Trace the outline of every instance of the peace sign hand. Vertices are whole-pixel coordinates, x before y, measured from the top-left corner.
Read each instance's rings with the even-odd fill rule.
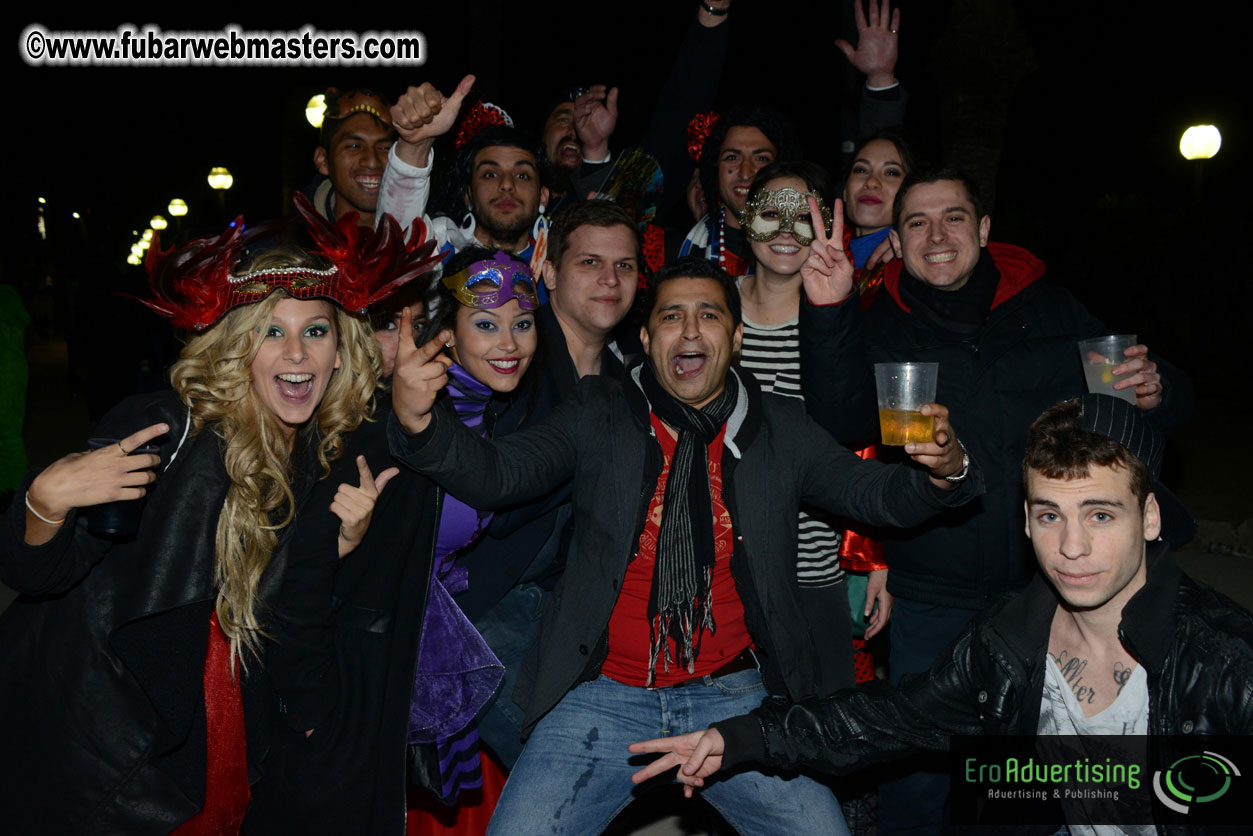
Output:
[[[808,197],[811,215],[817,221],[813,224],[814,237],[809,256],[800,269],[805,293],[811,304],[822,306],[839,303],[852,292],[854,270],[843,248],[843,201],[836,199],[832,211],[832,230],[829,236],[825,232],[820,209],[814,197]]]
[[[369,527],[373,511],[378,498],[386,484],[400,472],[396,467],[389,468],[374,477],[364,455],[358,455],[357,460],[361,486],[357,487],[341,482],[329,510],[342,520],[338,535],[338,551],[340,559],[344,557],[359,545]]]
[[[411,339],[402,338],[397,353],[393,382],[393,405],[396,416],[408,433],[418,433],[427,427],[437,394],[448,382],[447,371],[453,360],[442,352],[445,342],[453,336],[449,330],[443,330],[426,344],[418,348]],[[402,313],[400,331],[402,335],[411,333],[412,313],[407,307]]]

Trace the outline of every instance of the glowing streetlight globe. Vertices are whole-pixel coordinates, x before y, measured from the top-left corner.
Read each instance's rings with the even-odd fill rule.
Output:
[[[188,206],[184,200],[176,198],[171,200],[167,208],[171,216],[177,217],[181,217],[186,215],[188,211]]]
[[[141,235],[141,239],[146,242],[150,242],[154,235],[153,229],[145,229]]]
[[[142,259],[136,254],[133,253],[127,257],[127,263],[133,266],[138,266],[142,263]]]
[[[43,205],[47,202],[45,198],[43,197],[38,197],[37,199],[39,204]]]
[[[212,168],[207,180],[209,185],[216,190],[223,190],[231,188],[233,184],[233,177],[227,168],[218,166]]]
[[[1179,146],[1181,155],[1187,160],[1208,159],[1214,157],[1221,147],[1221,134],[1214,125],[1197,125],[1188,128],[1182,135]]]
[[[138,258],[142,256],[145,250],[139,243],[132,244],[131,251],[132,256]]]
[[[145,239],[142,239],[135,244],[142,250],[140,251],[145,251],[149,249],[151,244],[149,240]]]
[[[76,212],[72,212],[72,217],[75,219],[80,219],[81,217],[80,213]]]
[[[317,94],[309,99],[306,105],[305,114],[307,121],[315,128],[319,128],[322,126],[324,115],[326,109],[325,98],[324,94]]]
[[[167,220],[162,215],[154,215],[150,222],[151,229],[159,231],[167,228],[168,224]]]

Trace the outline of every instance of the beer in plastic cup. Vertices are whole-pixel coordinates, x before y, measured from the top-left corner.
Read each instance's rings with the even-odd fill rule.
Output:
[[[1127,348],[1137,344],[1137,335],[1112,335],[1102,337],[1077,341],[1089,393],[1100,393],[1114,396],[1134,404],[1136,401],[1135,386],[1120,390],[1115,390],[1112,385],[1118,380],[1113,373],[1113,369],[1128,360],[1124,353]]]
[[[909,442],[931,442],[933,438],[934,416],[923,416],[920,411],[923,405],[935,402],[938,373],[938,363],[878,363],[874,365],[882,443],[891,446],[902,446]]]

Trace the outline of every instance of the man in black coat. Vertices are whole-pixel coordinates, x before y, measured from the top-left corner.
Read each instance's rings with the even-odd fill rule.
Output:
[[[802,377],[809,413],[839,440],[856,445],[878,436],[873,362],[938,362],[937,400],[947,405],[964,430],[963,441],[985,469],[988,491],[977,503],[884,537],[885,557],[890,566],[889,590],[895,597],[891,634],[891,680],[924,671],[974,616],[999,594],[1026,585],[1032,565],[1023,536],[1022,495],[1018,471],[1029,425],[1049,405],[1087,391],[1076,341],[1111,333],[1068,293],[1044,281],[1045,264],[1022,248],[989,242],[990,222],[972,182],[958,171],[916,172],[897,192],[891,241],[898,258],[887,266],[882,289],[863,316],[840,242],[816,241],[804,271],[806,296],[800,315]],[[1180,425],[1191,410],[1190,385],[1185,377],[1138,345],[1128,349],[1114,388],[1135,393],[1136,406],[1164,430]],[[885,784],[881,792],[880,833],[902,832],[922,823],[938,829],[948,778],[932,773]]]
[[[531,498],[573,479],[572,532],[565,571],[553,592],[516,693],[532,733],[494,814],[490,833],[599,833],[631,799],[625,748],[632,734],[647,729],[687,728],[733,706],[752,707],[767,693],[814,696],[827,668],[846,656],[829,652],[831,637],[812,634],[796,585],[796,513],[802,501],[876,525],[907,526],[972,499],[982,489],[978,470],[956,440],[943,406],[931,403],[935,441],[910,445],[909,453],[922,468],[863,461],[822,432],[794,401],[762,395],[750,376],[730,367],[742,333],[734,280],[703,259],[693,257],[655,275],[641,339],[649,358],[629,369],[624,382],[591,375],[537,427],[489,443],[430,410],[446,378],[441,336],[421,347],[402,346],[394,382],[393,454],[477,507],[492,508]],[[810,779],[751,776],[729,781],[707,798],[743,832],[846,832],[838,805],[828,789]]]
[[[581,378],[598,374],[621,380],[624,373],[623,359],[611,335],[633,306],[640,263],[638,234],[628,212],[608,201],[593,200],[574,203],[558,214],[549,232],[547,258],[541,270],[550,300],[538,310],[537,323],[543,345],[534,395],[520,394],[495,422],[491,436],[499,437],[536,424],[571,395]],[[468,570],[469,587],[455,599],[506,669],[501,688],[479,723],[479,734],[506,767],[511,768],[522,750],[524,716],[511,699],[526,652],[534,639],[545,600],[563,564],[563,537],[571,511],[568,485],[543,499],[497,513],[482,538],[458,559]]]

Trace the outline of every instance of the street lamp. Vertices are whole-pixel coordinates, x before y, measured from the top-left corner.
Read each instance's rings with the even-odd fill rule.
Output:
[[[153,229],[145,229],[141,235],[141,239],[146,242],[150,242],[154,236]]]
[[[142,263],[142,259],[137,254],[131,253],[127,258],[127,263],[133,266],[138,266]]]
[[[233,177],[226,167],[218,166],[212,168],[207,178],[209,186],[216,190],[225,190],[231,188],[233,184]]]
[[[151,229],[158,231],[166,229],[168,225],[167,220],[162,216],[158,214],[153,216],[150,222]]]
[[[306,120],[315,128],[321,128],[326,107],[324,94],[317,94],[309,99],[306,105],[305,112]]]
[[[1180,152],[1185,159],[1192,160],[1203,160],[1213,158],[1221,147],[1221,134],[1214,125],[1195,125],[1188,128],[1182,135],[1179,146]]]
[[[176,217],[181,217],[186,215],[188,211],[188,207],[185,201],[179,198],[176,198],[171,200],[167,208],[171,216]]]

